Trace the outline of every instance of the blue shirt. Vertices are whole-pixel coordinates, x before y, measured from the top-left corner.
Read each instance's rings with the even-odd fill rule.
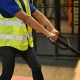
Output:
[[[0,12],[4,17],[9,18],[13,17],[15,14],[16,13],[22,9],[16,4],[15,0],[0,0]],[[34,13],[36,10],[36,8],[30,3],[29,3],[31,11],[31,13]]]

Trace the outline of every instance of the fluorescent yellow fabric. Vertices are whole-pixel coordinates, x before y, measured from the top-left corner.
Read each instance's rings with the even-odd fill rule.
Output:
[[[27,50],[29,45],[32,47],[35,46],[33,44],[32,29],[31,27],[27,26],[27,29],[24,23],[16,17],[11,18],[7,19],[9,18],[4,18],[1,14],[0,16],[0,47],[3,46],[9,46],[13,47],[22,51]],[[30,15],[31,15],[30,8],[27,0],[23,0],[25,5],[26,11],[27,14]],[[18,7],[22,8],[21,3],[20,4],[19,0],[16,0],[16,3],[20,6]]]

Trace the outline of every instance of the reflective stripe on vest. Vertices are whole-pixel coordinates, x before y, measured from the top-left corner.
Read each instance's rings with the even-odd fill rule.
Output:
[[[18,19],[17,20],[17,21],[4,20],[0,20],[0,24],[8,25],[11,26],[25,26],[25,24]]]
[[[12,35],[0,34],[0,38],[8,39],[19,40],[26,40],[32,36],[32,33],[30,33],[25,36],[18,36]]]

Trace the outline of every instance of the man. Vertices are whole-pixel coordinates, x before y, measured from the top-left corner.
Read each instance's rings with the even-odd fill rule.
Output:
[[[29,2],[27,1],[29,0],[0,0],[0,14],[1,12],[0,19],[0,53],[2,61],[2,73],[0,77],[0,80],[11,80],[11,78],[13,74],[15,63],[15,58],[17,53],[25,60],[31,69],[32,70],[33,80],[44,80],[41,70],[41,66],[36,55],[35,50],[34,52],[34,47],[32,33],[32,28],[42,33],[47,37],[49,38],[50,37],[55,41],[56,41],[59,34],[59,33],[52,25],[46,17],[40,12]],[[37,22],[38,21],[43,24],[50,29],[50,32],[48,31]],[[25,11],[24,12],[23,7],[25,7]],[[23,2],[24,4],[24,5],[22,4]],[[37,21],[35,20],[36,18],[37,20]],[[25,25],[26,23],[26,27]]]

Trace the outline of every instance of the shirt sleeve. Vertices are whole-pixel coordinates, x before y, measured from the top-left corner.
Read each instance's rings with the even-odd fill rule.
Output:
[[[1,9],[2,7],[3,12],[1,12],[3,16],[4,14],[5,17],[10,15],[13,16],[19,11],[22,9],[17,5],[18,4],[14,1],[16,0],[4,0],[0,3],[1,5]],[[5,14],[6,14],[6,15],[5,16]]]
[[[34,6],[32,5],[34,4],[29,3],[31,11],[31,13],[34,13],[36,11],[36,7]]]

